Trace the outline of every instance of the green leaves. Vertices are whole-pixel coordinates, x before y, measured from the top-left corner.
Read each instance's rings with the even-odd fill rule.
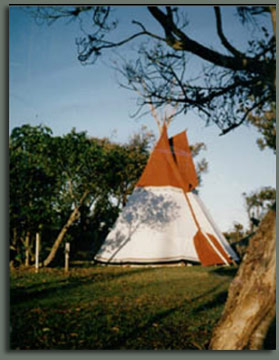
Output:
[[[143,132],[134,136],[127,145],[114,144],[105,139],[89,138],[85,132],[78,132],[74,129],[69,133],[63,136],[53,136],[49,127],[24,125],[13,130],[10,139],[10,209],[11,229],[14,235],[13,241],[13,248],[18,252],[19,258],[23,257],[24,248],[20,239],[29,231],[31,235],[41,229],[43,242],[43,252],[48,251],[52,246],[59,232],[67,222],[74,209],[78,209],[76,219],[67,227],[68,239],[84,238],[84,227],[87,222],[95,225],[93,231],[97,234],[91,234],[92,242],[95,236],[102,238],[115,220],[120,206],[125,204],[128,196],[132,191],[147,161],[150,135]]]
[[[48,223],[50,212],[50,206],[56,181],[56,176],[52,162],[51,145],[51,129],[42,126],[32,127],[29,125],[25,125],[20,128],[16,128],[12,131],[9,148],[10,152],[10,209],[11,223],[26,229],[32,229],[38,227],[40,223]]]

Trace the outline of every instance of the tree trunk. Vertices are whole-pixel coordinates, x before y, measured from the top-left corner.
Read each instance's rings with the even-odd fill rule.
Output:
[[[73,211],[68,219],[68,220],[61,230],[53,245],[51,250],[49,254],[45,260],[43,262],[43,266],[48,266],[54,258],[58,249],[64,238],[68,230],[74,222],[78,219],[80,215],[79,210],[89,192],[86,191],[82,196],[79,202],[79,204]]]
[[[30,240],[29,242],[30,238],[30,234],[28,231],[25,238],[25,266],[29,266],[29,250],[30,246],[29,244]]]
[[[11,241],[11,243],[9,249],[10,250],[9,263],[9,264],[11,268],[14,264],[14,261],[15,257],[17,254],[17,229],[15,228],[13,228],[13,235]]]
[[[214,330],[210,345],[210,349],[215,350],[224,350],[261,349],[268,329],[275,315],[276,297],[276,214],[275,207],[267,213],[255,235],[251,239],[242,263],[235,278],[232,282],[229,289],[228,296],[224,311],[222,316]]]

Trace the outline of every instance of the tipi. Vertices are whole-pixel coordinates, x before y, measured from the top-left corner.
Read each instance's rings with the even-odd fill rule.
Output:
[[[202,265],[231,264],[233,260],[237,260],[237,256],[215,224],[199,198],[193,191],[198,184],[198,180],[187,139],[185,130],[168,140],[166,124],[162,129],[161,135],[135,188],[122,212],[119,216],[113,228],[107,236],[103,244],[95,257],[96,261],[108,264],[156,264],[186,261],[192,263],[201,263]]]

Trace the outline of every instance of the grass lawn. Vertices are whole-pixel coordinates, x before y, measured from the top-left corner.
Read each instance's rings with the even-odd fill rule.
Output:
[[[89,268],[72,268],[67,276],[60,269],[43,269],[37,274],[32,270],[12,270],[11,275],[10,318],[11,322],[10,349],[132,349],[159,349],[206,349],[213,327],[220,316],[226,299],[228,287],[236,270],[235,268],[194,267],[146,267],[142,268],[102,267],[97,266]]]

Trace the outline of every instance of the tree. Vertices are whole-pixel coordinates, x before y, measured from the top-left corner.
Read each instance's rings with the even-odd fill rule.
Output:
[[[268,115],[273,113],[275,102],[275,35],[265,27],[260,28],[260,38],[248,40],[246,51],[238,50],[227,38],[223,29],[222,8],[216,6],[212,7],[216,23],[216,32],[224,51],[215,50],[200,43],[187,34],[186,6],[175,7],[169,6],[164,7],[150,6],[146,7],[149,16],[161,27],[161,31],[157,33],[151,32],[143,23],[131,18],[135,31],[131,30],[131,35],[116,41],[114,35],[117,31],[118,22],[115,16],[115,9],[108,6],[88,6],[70,7],[38,7],[33,13],[37,21],[41,20],[50,23],[62,18],[78,19],[82,22],[83,16],[89,12],[93,15],[90,30],[86,31],[86,20],[83,24],[83,36],[76,40],[79,61],[84,64],[93,64],[108,51],[119,48],[136,41],[136,54],[131,61],[123,59],[121,67],[118,59],[116,65],[117,69],[123,76],[121,82],[123,86],[140,94],[139,103],[139,111],[147,104],[152,103],[156,108],[164,107],[168,104],[178,107],[177,114],[194,108],[209,123],[214,122],[221,130],[221,134],[225,134],[243,124],[248,122],[256,127],[262,135],[260,142],[275,150],[275,142],[276,126],[275,117]],[[244,25],[248,23],[256,25],[258,16],[271,16],[272,25],[275,30],[275,6],[243,6],[235,8],[240,22]],[[200,77],[195,80],[187,70],[187,58],[190,55],[196,56],[205,64]],[[150,39],[141,45],[137,40],[142,39]]]
[[[267,212],[273,205],[276,199],[276,190],[271,187],[264,187],[260,189],[249,193],[250,194],[243,193],[245,200],[247,212],[250,222],[250,231],[253,231],[255,225],[259,223],[263,218]]]
[[[92,207],[88,216],[91,226],[91,236],[94,237],[93,254],[96,254],[99,248],[102,244],[107,234],[115,222],[122,207],[124,207],[138,180],[145,166],[148,159],[150,146],[153,140],[153,134],[147,131],[144,127],[139,133],[133,134],[127,143],[123,144],[114,143],[106,139],[97,140],[102,146],[104,150],[105,161],[108,166],[104,170],[106,173],[106,191],[98,199]]]
[[[274,110],[275,106],[275,6],[244,6],[236,8],[240,20],[244,23],[256,24],[256,19],[260,16],[270,15],[273,27],[273,32],[262,26],[260,39],[249,41],[245,51],[236,48],[226,36],[223,29],[223,21],[220,7],[213,7],[216,21],[216,31],[224,52],[210,48],[191,38],[187,32],[187,22],[183,16],[184,7],[164,7],[151,6],[147,7],[149,14],[161,28],[161,32],[153,33],[142,23],[136,20],[131,23],[140,30],[115,42],[111,36],[117,27],[117,23],[111,15],[111,7],[105,6],[64,8],[39,8],[36,14],[37,19],[44,19],[52,22],[62,17],[81,18],[84,12],[92,12],[93,31],[77,40],[79,60],[83,63],[94,63],[105,51],[121,47],[143,37],[153,40],[143,46],[137,46],[138,53],[134,61],[125,61],[119,70],[123,76],[122,86],[145,95],[139,99],[140,109],[151,102],[156,108],[163,107],[167,104],[178,106],[178,114],[195,108],[209,123],[214,122],[220,129],[223,135],[248,122],[256,127],[262,136],[259,142],[262,147],[269,147],[275,151],[275,138],[276,134]],[[229,349],[259,348],[263,342],[256,340],[264,336],[275,312],[275,210],[270,210],[264,219],[249,246],[247,253],[231,286],[224,314],[215,330],[210,346],[214,349]],[[203,79],[194,79],[187,72],[187,57],[191,53],[204,63]],[[238,316],[243,313],[243,320]]]
[[[275,103],[272,102],[269,110],[265,111],[263,115],[256,112],[249,114],[248,119],[250,123],[257,127],[259,131],[263,136],[257,139],[257,143],[260,149],[263,150],[266,148],[274,149],[273,150],[275,154],[276,148],[276,122]]]
[[[150,146],[154,139],[154,135],[145,128],[143,127],[140,132],[133,134],[127,143],[123,144],[117,144],[109,142],[105,144],[106,153],[108,162],[113,165],[110,169],[111,175],[110,177],[111,181],[108,186],[110,189],[110,195],[114,197],[117,201],[117,207],[120,209],[126,205],[128,197],[132,192],[147,162],[149,155]]]
[[[49,233],[50,228],[59,229],[55,241],[51,243],[53,235],[46,241],[50,247],[50,251],[43,263],[44,267],[50,264],[69,229],[79,218],[81,206],[88,202],[92,205],[107,190],[106,169],[108,165],[105,161],[103,147],[98,142],[88,138],[85,133],[77,133],[73,131],[63,137],[53,137],[50,129],[42,126],[32,127],[28,125],[13,129],[10,139],[10,207],[11,228],[13,233],[11,237],[12,249],[18,253],[18,259],[22,258],[22,242],[25,249],[30,247],[29,240],[30,234],[38,231]]]
[[[251,239],[243,261],[237,273],[230,286],[227,300],[224,311],[218,325],[214,329],[210,345],[210,349],[225,350],[261,349],[267,332],[276,312],[276,222],[275,205],[268,213],[263,220],[257,232]]]
[[[228,240],[231,244],[235,242],[237,242],[243,237],[244,233],[244,226],[241,224],[237,222],[234,222],[233,227],[233,229],[229,232],[225,233],[225,235]]]
[[[43,263],[44,266],[48,266],[54,258],[58,249],[69,229],[80,217],[80,207],[89,202],[89,208],[106,190],[106,173],[107,167],[104,156],[103,148],[97,142],[87,137],[85,132],[78,133],[74,130],[62,138],[56,137],[56,163],[61,172],[60,175],[60,192],[59,201],[62,206],[60,206],[60,211],[63,210],[67,215],[65,222],[52,246],[50,251]]]
[[[22,244],[25,251],[25,264],[29,265],[29,257],[31,248],[30,239],[30,234],[37,231],[44,224],[46,227],[55,221],[53,216],[52,207],[52,203],[55,198],[57,189],[57,175],[53,160],[54,151],[52,139],[52,133],[50,129],[46,127],[40,126],[31,127],[30,125],[24,125],[21,127],[14,128],[11,134],[9,143],[10,163],[10,228],[12,232],[10,246],[19,262],[23,262]]]

